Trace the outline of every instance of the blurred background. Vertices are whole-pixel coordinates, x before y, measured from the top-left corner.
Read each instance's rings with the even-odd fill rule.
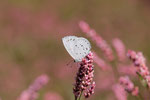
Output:
[[[24,90],[33,82],[36,77],[42,74],[47,74],[50,78],[49,84],[39,91],[39,100],[44,100],[45,93],[51,92],[56,93],[60,95],[62,100],[73,100],[72,86],[75,81],[74,79],[77,68],[65,66],[72,59],[66,51],[62,43],[61,38],[67,35],[83,36],[87,38],[85,34],[81,31],[78,24],[81,19],[89,23],[89,25],[93,28],[111,45],[112,39],[117,37],[121,39],[125,44],[127,49],[129,48],[138,51],[142,51],[147,59],[147,63],[150,58],[150,47],[149,43],[150,35],[150,0],[1,0],[0,3],[0,97],[4,100],[15,100],[21,93]],[[102,72],[95,64],[95,80],[97,83],[96,93],[91,97],[91,100],[116,100],[116,99],[112,91],[108,90],[109,86],[105,86],[103,79],[107,77],[107,72]],[[100,54],[101,52],[95,45],[93,42],[92,46],[95,51]],[[103,76],[99,74],[103,74]]]

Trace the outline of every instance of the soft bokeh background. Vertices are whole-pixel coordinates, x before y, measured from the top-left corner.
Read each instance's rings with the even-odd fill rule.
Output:
[[[138,51],[142,51],[146,57],[148,62],[150,58],[150,49],[149,45],[150,33],[150,4],[149,0],[1,0],[0,3],[0,97],[4,100],[15,100],[21,93],[24,90],[31,84],[36,77],[42,74],[47,74],[51,79],[48,85],[45,86],[40,92],[40,96],[38,100],[43,100],[45,93],[52,92],[58,93],[65,100],[73,100],[72,85],[74,82],[75,73],[77,69],[74,67],[69,67],[65,65],[72,59],[68,54],[64,48],[62,43],[61,38],[67,35],[73,35],[82,36],[86,37],[79,28],[78,23],[80,20],[84,20],[89,23],[92,28],[93,28],[111,44],[113,38],[117,37],[121,39],[125,44],[127,48],[133,49]],[[95,76],[100,78],[95,79],[98,87],[95,94],[91,98],[91,100],[116,100],[116,99],[112,91],[109,91],[101,86],[105,85],[103,79],[107,78],[107,72],[102,72],[96,65],[95,68]],[[100,54],[99,49],[95,47],[94,42],[92,48]],[[99,73],[103,73],[103,77],[101,74]]]

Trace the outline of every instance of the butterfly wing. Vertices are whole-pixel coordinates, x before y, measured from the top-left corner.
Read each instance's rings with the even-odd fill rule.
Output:
[[[74,57],[76,57],[73,49],[74,48],[74,44],[75,42],[78,38],[75,36],[65,36],[67,37],[62,38],[63,43],[65,48],[70,55],[73,59],[77,59]]]
[[[76,62],[82,61],[82,60],[85,56],[89,54],[91,47],[90,42],[86,39],[82,37],[79,37],[74,43],[73,51],[74,57]]]

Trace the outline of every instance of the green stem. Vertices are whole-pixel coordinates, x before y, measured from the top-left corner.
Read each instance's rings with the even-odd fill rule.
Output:
[[[78,100],[80,100],[83,92],[82,90]]]
[[[75,95],[75,100],[77,100],[77,97]]]

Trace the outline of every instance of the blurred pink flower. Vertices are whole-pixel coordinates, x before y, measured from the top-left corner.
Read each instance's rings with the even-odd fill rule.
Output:
[[[126,92],[133,94],[131,95],[137,96],[139,92],[138,87],[135,87],[133,83],[131,81],[128,76],[123,76],[125,77],[120,77],[119,82],[120,80],[120,84],[124,87],[125,91],[128,91]]]
[[[137,69],[132,65],[118,65],[117,69],[118,67],[118,72],[121,74],[127,75],[136,76],[135,70]]]
[[[113,74],[112,71],[107,71],[107,74],[106,72],[102,72],[98,73],[99,74],[95,76],[98,76],[96,78],[96,82],[97,84],[96,89],[98,89],[100,91],[104,91],[111,90],[112,86],[114,83],[115,79]]]
[[[90,28],[88,24],[84,21],[80,21],[79,24],[79,26],[83,32],[87,34],[91,39],[92,37],[92,39],[96,44],[104,53],[104,54],[108,60],[112,61],[114,58],[114,54],[113,56],[112,50],[108,44],[106,42],[101,36],[97,34],[95,30]]]
[[[147,66],[146,65],[145,59],[142,53],[142,52],[135,53],[137,52],[130,50],[129,50],[127,54],[127,55],[133,62],[136,67],[136,72],[142,76],[144,80],[146,80],[148,86],[150,87],[150,73]]]
[[[114,38],[112,42],[115,49],[116,50],[119,61],[124,61],[126,59],[126,55],[125,52],[126,54],[125,46],[121,40],[117,38],[115,38],[115,40]]]
[[[38,93],[37,93],[42,87],[48,83],[49,79],[50,78],[46,75],[42,75],[40,76],[30,85],[28,89],[24,90],[20,96],[17,100],[36,100],[38,96]]]
[[[85,89],[85,97],[87,98],[94,93],[95,83],[95,81],[92,85],[94,74],[93,76],[94,71],[93,66],[94,68],[93,61],[93,53],[91,52],[84,58],[83,58],[79,65],[79,69],[77,73],[76,80],[76,82],[74,86],[73,91],[75,98],[75,100],[76,100],[78,99],[81,94],[82,96],[82,91],[83,93]]]
[[[44,100],[64,100],[61,95],[57,94],[59,93],[51,92],[49,92],[44,95]]]
[[[101,58],[94,52],[93,51],[94,58],[93,59],[96,64],[103,70],[111,70],[110,64],[109,66],[102,58]]]
[[[112,89],[114,93],[116,96],[117,100],[127,100],[127,96],[126,92],[125,92],[123,87],[119,84],[117,84],[113,86]]]

